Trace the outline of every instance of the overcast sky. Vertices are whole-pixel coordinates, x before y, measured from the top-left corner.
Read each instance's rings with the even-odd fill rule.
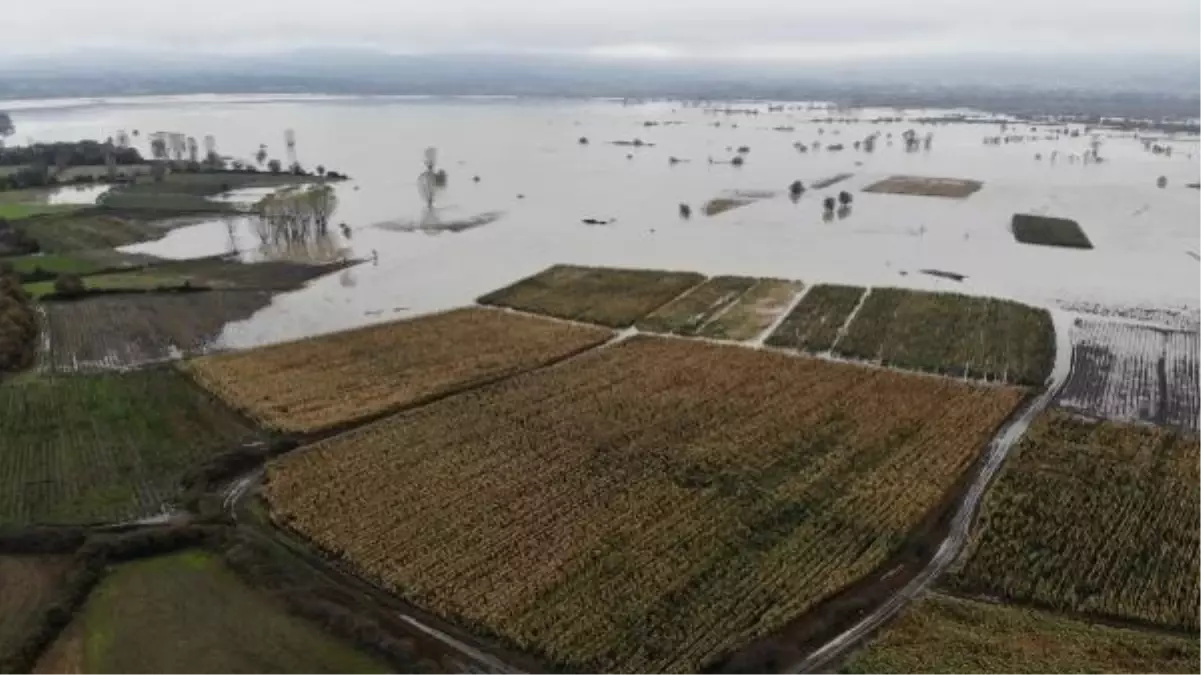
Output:
[[[397,52],[516,52],[593,54],[617,57],[843,58],[853,56],[988,54],[1132,54],[1197,55],[1201,38],[1201,9],[1197,0],[792,0],[0,0],[0,54],[44,54],[96,47],[196,51],[273,51],[301,47],[365,47]]]

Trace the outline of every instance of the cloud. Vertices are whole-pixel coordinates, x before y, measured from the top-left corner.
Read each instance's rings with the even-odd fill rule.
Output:
[[[1006,0],[823,0],[436,0],[426,3],[415,0],[208,0],[199,3],[168,0],[56,0],[52,2],[19,2],[0,10],[5,36],[0,52],[63,52],[92,46],[197,51],[261,51],[314,46],[363,46],[405,52],[515,51],[554,52],[616,56],[768,58],[840,58],[858,55],[977,53],[1196,53],[1201,38],[1201,11],[1196,0]]]

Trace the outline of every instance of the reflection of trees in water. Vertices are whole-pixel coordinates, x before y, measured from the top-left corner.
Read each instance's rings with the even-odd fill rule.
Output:
[[[285,188],[265,197],[257,204],[258,218],[254,223],[255,231],[260,243],[259,250],[265,259],[324,263],[344,258],[347,250],[341,246],[335,232],[331,232],[330,223],[337,206],[337,197],[332,187],[324,184]]]

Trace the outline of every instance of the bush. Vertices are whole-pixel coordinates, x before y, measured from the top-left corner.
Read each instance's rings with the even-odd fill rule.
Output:
[[[56,294],[63,297],[70,297],[80,295],[85,291],[85,287],[81,278],[74,274],[66,273],[58,275],[54,282],[54,289]]]

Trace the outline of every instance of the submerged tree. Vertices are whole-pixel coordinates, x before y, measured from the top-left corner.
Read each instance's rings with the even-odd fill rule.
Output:
[[[337,208],[338,200],[333,187],[327,184],[318,184],[305,187],[291,187],[276,192],[260,200],[256,208],[259,218],[256,228],[263,252],[267,257],[281,259],[327,261],[337,256],[338,250],[331,236],[330,228],[332,217]]]

